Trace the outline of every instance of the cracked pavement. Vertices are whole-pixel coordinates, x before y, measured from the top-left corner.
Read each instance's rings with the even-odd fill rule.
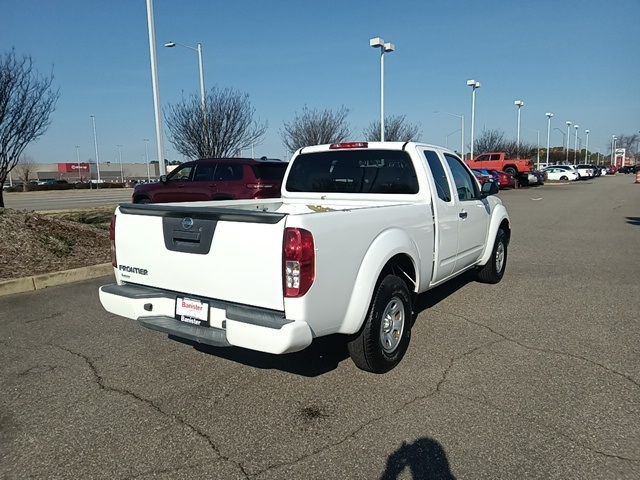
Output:
[[[319,341],[305,352],[279,357],[233,349],[195,348],[102,311],[97,296],[97,286],[111,281],[107,278],[0,299],[0,478],[65,478],[156,479],[161,478],[286,479],[561,478],[640,478],[640,274],[640,227],[626,220],[639,215],[640,189],[629,175],[564,186],[551,186],[500,193],[512,216],[513,236],[505,279],[496,286],[477,284],[466,277],[421,296],[409,351],[400,366],[386,375],[366,374],[354,368],[338,338]]]

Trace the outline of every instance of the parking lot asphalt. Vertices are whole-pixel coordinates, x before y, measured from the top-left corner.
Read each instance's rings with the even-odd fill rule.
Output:
[[[513,232],[505,277],[500,284],[489,286],[473,282],[468,276],[420,296],[410,349],[401,364],[387,375],[374,375],[357,370],[336,338],[317,342],[304,352],[277,357],[236,349],[195,348],[102,311],[96,291],[108,278],[0,299],[0,478],[103,478],[412,479],[441,478],[640,479],[640,240],[640,187],[627,175],[568,185],[552,185],[500,193],[511,216]]]
[[[61,210],[105,206],[110,205],[114,206],[119,203],[130,202],[133,191],[130,187],[120,189],[74,190],[4,193],[5,204],[7,208],[42,211],[45,210]]]

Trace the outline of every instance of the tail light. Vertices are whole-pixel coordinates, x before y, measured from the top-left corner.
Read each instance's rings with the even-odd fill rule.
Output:
[[[117,268],[116,246],[115,245],[116,223],[116,215],[113,215],[111,221],[109,231],[110,244],[111,256],[111,261],[113,268]]]
[[[329,148],[333,150],[338,149],[351,149],[368,148],[368,142],[347,142],[345,143],[337,143],[331,144]]]
[[[311,287],[315,278],[315,252],[313,236],[309,231],[297,228],[286,228],[284,234],[283,257],[283,277],[285,293],[285,297],[293,298],[305,295]]]

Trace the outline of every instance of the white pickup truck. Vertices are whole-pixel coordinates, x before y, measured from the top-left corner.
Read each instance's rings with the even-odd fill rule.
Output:
[[[100,301],[107,311],[136,320],[145,327],[192,341],[218,346],[235,346],[276,354],[303,350],[317,337],[338,333],[345,335],[350,355],[358,368],[377,373],[387,372],[399,363],[408,348],[414,312],[412,306],[414,297],[472,268],[481,282],[498,283],[504,274],[511,231],[508,214],[500,199],[494,196],[498,186],[489,182],[481,189],[472,172],[452,151],[427,144],[392,142],[355,142],[302,148],[293,155],[282,184],[281,199],[161,204],[122,204],[116,209],[111,228],[112,257],[117,283],[100,287]]]

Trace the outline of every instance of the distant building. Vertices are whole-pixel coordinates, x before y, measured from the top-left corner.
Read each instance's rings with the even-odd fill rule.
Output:
[[[35,164],[33,170],[30,175],[30,179],[41,181],[44,180],[65,180],[69,182],[86,182],[90,179],[96,181],[98,178],[98,170],[95,163],[88,163],[83,163]],[[119,182],[135,180],[145,180],[149,176],[153,179],[159,178],[159,167],[158,163],[150,163],[147,171],[147,164],[122,164],[122,171],[119,163],[111,162],[101,162],[99,166],[101,180],[107,182]]]

